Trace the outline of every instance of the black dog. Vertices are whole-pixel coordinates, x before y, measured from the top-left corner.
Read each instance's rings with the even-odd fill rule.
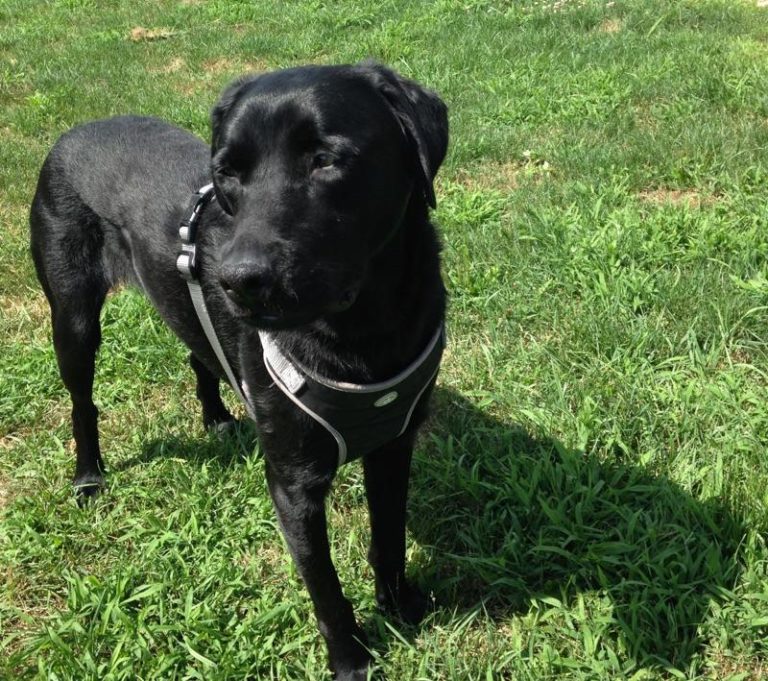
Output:
[[[206,428],[232,421],[218,394],[224,369],[206,337],[176,263],[180,248],[178,230],[191,194],[213,178],[215,198],[200,210],[195,268],[213,324],[231,368],[250,399],[264,453],[270,493],[290,550],[309,591],[337,679],[365,679],[370,658],[350,604],[344,597],[329,552],[323,503],[340,460],[340,446],[328,430],[281,390],[264,357],[260,335],[266,333],[282,354],[324,386],[386,383],[423,356],[443,322],[445,295],[440,275],[438,242],[427,213],[434,200],[432,181],[446,153],[448,130],[445,106],[435,94],[381,66],[369,63],[352,66],[311,66],[246,77],[230,85],[212,112],[212,150],[186,132],[151,118],[125,117],[95,122],[73,129],[59,140],[44,163],[31,212],[31,246],[37,272],[52,309],[53,338],[61,374],[73,402],[72,421],[77,454],[74,483],[82,499],[103,487],[103,466],[92,394],[95,356],[100,342],[99,312],[109,288],[122,281],[143,288],[170,327],[189,346]],[[405,509],[412,447],[434,380],[433,371],[414,400],[402,429],[362,457],[372,530],[370,554],[379,604],[416,623],[425,611],[426,598],[405,580]],[[379,402],[396,399],[396,389]]]

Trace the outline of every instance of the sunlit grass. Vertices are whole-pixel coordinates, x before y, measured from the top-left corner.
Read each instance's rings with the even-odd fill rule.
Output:
[[[434,598],[434,610],[419,629],[408,629],[377,614],[366,557],[368,532],[361,474],[355,463],[341,471],[329,506],[334,560],[388,679],[760,679],[768,672],[768,548],[768,399],[768,228],[768,13],[751,2],[700,1],[484,0],[366,3],[201,1],[119,2],[0,0],[0,575],[0,679],[325,679],[325,653],[306,594],[284,548],[268,498],[261,459],[249,429],[223,442],[203,433],[185,352],[141,295],[122,290],[105,305],[96,390],[110,490],[87,511],[77,508],[68,486],[73,459],[67,394],[60,383],[49,338],[48,313],[28,258],[26,215],[41,162],[57,135],[80,121],[126,112],[158,115],[208,138],[208,112],[224,84],[243,72],[310,62],[348,62],[373,56],[438,90],[450,106],[453,143],[437,187],[446,279],[451,295],[448,346],[431,423],[418,447],[413,476],[408,553],[413,577]]]

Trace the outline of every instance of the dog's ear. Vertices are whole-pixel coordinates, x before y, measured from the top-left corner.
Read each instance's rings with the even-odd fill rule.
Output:
[[[245,88],[249,84],[256,80],[257,76],[253,75],[241,77],[229,83],[223,91],[212,111],[211,116],[212,140],[211,138],[212,156],[216,154],[221,142],[221,135],[224,121]]]
[[[375,62],[363,62],[357,66],[373,84],[387,102],[414,151],[426,201],[433,209],[436,205],[433,182],[439,168],[445,157],[448,141],[448,128],[447,107],[437,94]]]
[[[235,80],[226,87],[212,111],[211,116],[211,147],[212,173],[215,195],[220,205],[225,212],[232,216],[235,208],[232,201],[226,197],[233,192],[226,190],[231,188],[224,185],[232,185],[233,178],[221,175],[217,162],[217,154],[221,150],[225,121],[248,84],[253,82],[258,76],[247,76]]]

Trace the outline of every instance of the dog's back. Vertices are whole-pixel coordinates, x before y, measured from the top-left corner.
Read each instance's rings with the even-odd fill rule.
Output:
[[[66,133],[56,142],[43,165],[30,215],[32,248],[38,272],[48,279],[52,271],[65,267],[65,261],[76,268],[83,266],[91,267],[100,260],[106,268],[104,274],[109,286],[126,279],[137,283],[130,263],[123,262],[137,231],[151,229],[157,233],[157,246],[164,256],[177,238],[175,217],[190,195],[206,177],[209,151],[202,141],[188,133],[156,119],[126,116],[84,124]],[[39,243],[46,243],[45,251],[38,247]]]
[[[37,274],[50,303],[54,344],[63,381],[73,400],[73,428],[76,441],[84,443],[77,451],[75,485],[82,497],[94,494],[103,483],[103,467],[97,435],[98,412],[92,400],[95,356],[101,341],[99,315],[107,292],[118,283],[134,284],[146,292],[174,331],[187,327],[192,314],[188,306],[179,311],[172,301],[180,299],[186,291],[174,267],[178,243],[178,220],[192,191],[206,178],[208,159],[207,146],[190,134],[155,119],[129,116],[88,123],[70,130],[57,141],[43,165],[30,213],[31,250]]]

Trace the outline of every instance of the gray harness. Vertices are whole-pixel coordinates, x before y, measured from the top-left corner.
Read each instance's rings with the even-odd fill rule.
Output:
[[[445,343],[444,327],[442,323],[423,352],[411,365],[390,380],[371,384],[356,384],[336,381],[320,376],[283,353],[268,332],[259,330],[265,365],[276,386],[297,406],[332,435],[337,444],[339,465],[370,452],[402,435],[408,427],[415,408],[424,392],[431,386],[438,372]],[[213,185],[209,183],[194,194],[188,211],[179,228],[182,249],[177,259],[177,268],[186,280],[197,315],[207,338],[234,391],[245,406],[250,417],[255,420],[253,402],[245,381],[238,381],[219,341],[207,310],[199,280],[196,259],[196,229],[203,209],[214,198]]]

